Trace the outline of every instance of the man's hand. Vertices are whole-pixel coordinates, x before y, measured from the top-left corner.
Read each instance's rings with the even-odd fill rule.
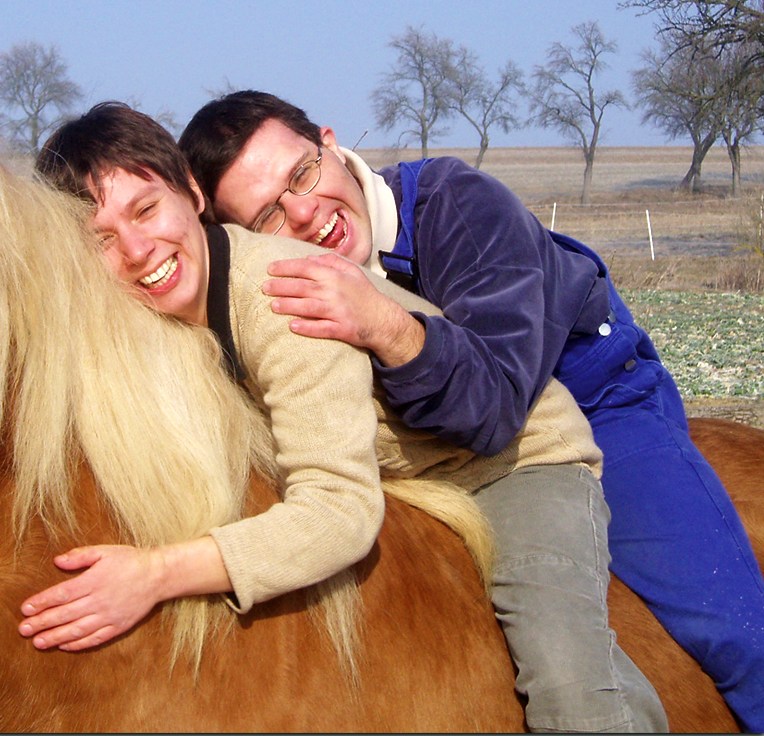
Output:
[[[269,265],[269,275],[280,277],[266,281],[263,285],[264,294],[275,297],[271,308],[277,313],[296,316],[290,323],[290,329],[297,334],[317,338],[331,338],[373,351],[384,365],[395,367],[404,364],[418,355],[424,343],[425,327],[396,302],[378,291],[358,265],[333,253],[276,261]]]

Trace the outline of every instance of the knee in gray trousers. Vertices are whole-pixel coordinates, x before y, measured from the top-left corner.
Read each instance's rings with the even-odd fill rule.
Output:
[[[654,687],[618,645],[608,622],[607,591],[609,585],[607,531],[610,516],[600,484],[587,468],[572,465],[524,467],[479,490],[474,496],[493,527],[496,537],[497,557],[492,584],[492,600],[517,669],[516,689],[527,697],[526,720],[531,731],[592,732],[668,732],[667,718]]]

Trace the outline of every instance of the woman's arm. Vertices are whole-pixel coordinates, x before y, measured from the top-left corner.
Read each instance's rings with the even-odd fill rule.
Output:
[[[245,611],[258,602],[319,582],[362,559],[370,550],[382,524],[384,504],[376,452],[377,414],[372,397],[372,371],[367,352],[334,340],[310,340],[290,332],[288,318],[274,314],[262,289],[268,263],[280,255],[313,253],[315,247],[270,236],[256,236],[240,228],[228,227],[231,243],[231,272],[230,289],[232,330],[240,358],[248,374],[247,387],[269,417],[276,453],[276,459],[283,481],[283,501],[256,516],[210,531],[220,550],[238,602],[237,610]]]

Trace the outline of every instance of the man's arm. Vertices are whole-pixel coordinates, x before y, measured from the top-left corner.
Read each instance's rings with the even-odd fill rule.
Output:
[[[596,266],[584,256],[568,254],[553,244],[546,230],[507,188],[495,180],[456,160],[434,159],[421,173],[416,225],[420,290],[427,298],[442,309],[442,317],[418,305],[411,294],[367,273],[372,285],[410,313],[404,319],[363,284],[328,275],[329,268],[343,261],[325,258],[326,272],[293,263],[270,266],[270,274],[295,280],[309,274],[310,286],[301,294],[293,283],[281,287],[275,280],[267,285],[267,293],[278,297],[280,313],[300,315],[293,328],[301,333],[352,341],[373,351],[375,369],[390,403],[408,426],[425,430],[456,444],[487,456],[503,449],[523,426],[529,409],[549,378],[596,276]],[[308,320],[315,317],[324,322],[314,334]]]
[[[382,293],[359,267],[335,254],[327,253],[304,258],[279,260],[269,264],[268,271],[270,275],[283,278],[267,280],[263,285],[263,293],[275,297],[270,306],[275,313],[294,315],[289,328],[297,334],[310,337],[335,339],[372,351],[383,366],[395,368],[409,362],[421,352],[425,339],[425,327],[395,300]]]

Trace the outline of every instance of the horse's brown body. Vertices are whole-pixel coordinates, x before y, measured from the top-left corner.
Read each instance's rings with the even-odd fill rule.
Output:
[[[451,532],[429,516],[390,499],[385,524],[377,545],[358,570],[365,605],[360,685],[354,690],[345,680],[329,641],[309,617],[302,592],[258,606],[255,613],[240,620],[231,634],[210,639],[196,681],[184,659],[169,671],[169,633],[156,613],[122,639],[95,651],[78,654],[38,652],[16,633],[20,601],[61,577],[51,563],[52,555],[74,543],[100,542],[118,538],[100,509],[87,475],[77,499],[86,536],[51,542],[37,521],[14,561],[8,518],[13,484],[6,478],[0,488],[0,576],[0,731],[523,731],[522,707],[513,690],[513,672],[503,639],[467,552]],[[641,602],[615,579],[610,592],[611,619],[622,644],[659,690],[674,731],[727,732],[738,729],[710,680],[667,635]],[[721,475],[745,521],[760,560],[764,561],[764,503],[759,484],[764,457],[764,432],[720,420],[692,420],[693,437]]]

